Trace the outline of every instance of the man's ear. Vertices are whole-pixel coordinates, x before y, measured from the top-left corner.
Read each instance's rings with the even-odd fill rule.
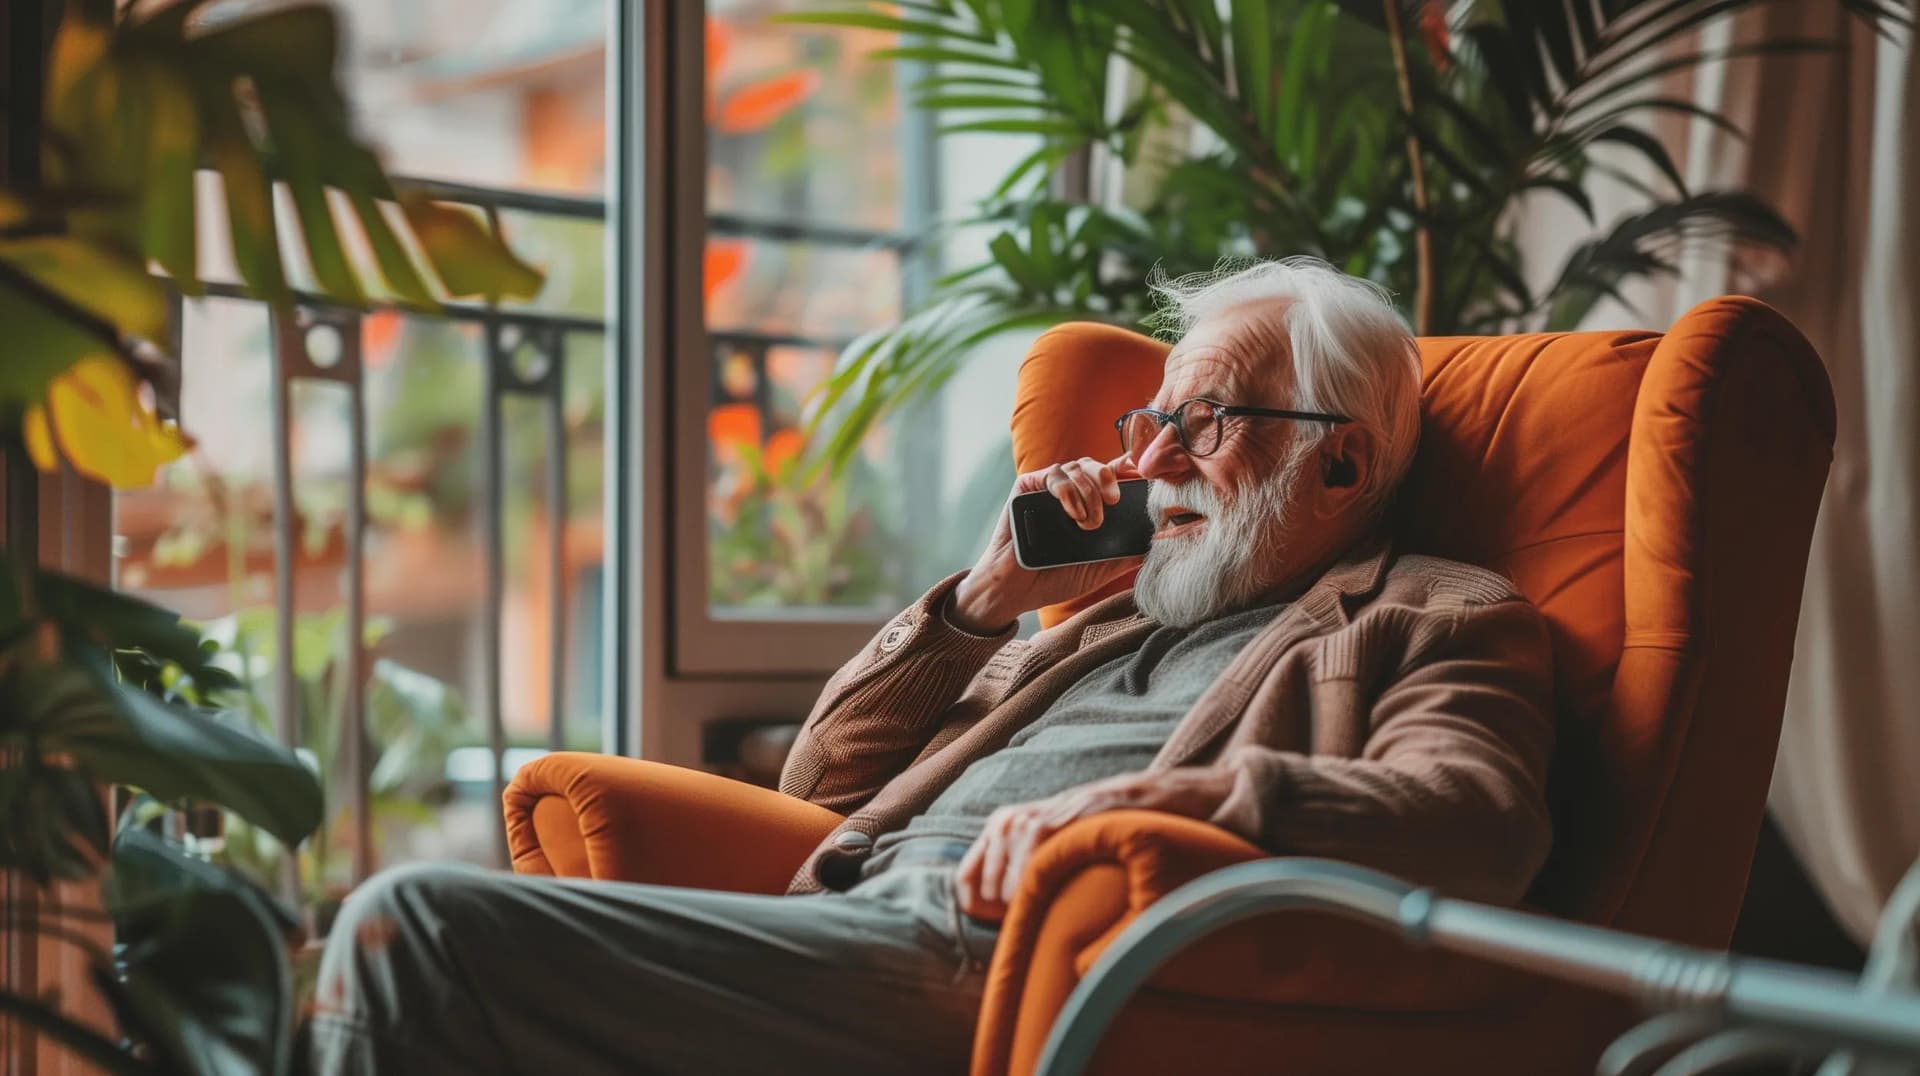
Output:
[[[1319,445],[1315,460],[1322,489],[1319,498],[1319,513],[1324,517],[1337,516],[1358,501],[1369,484],[1377,461],[1377,442],[1371,431],[1357,425],[1340,426]]]

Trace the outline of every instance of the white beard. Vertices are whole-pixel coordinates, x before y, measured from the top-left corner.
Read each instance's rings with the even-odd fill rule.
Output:
[[[1199,533],[1154,541],[1134,582],[1134,600],[1141,611],[1162,624],[1185,629],[1256,603],[1270,580],[1279,578],[1295,481],[1313,454],[1311,445],[1289,453],[1278,471],[1246,485],[1225,503],[1212,485],[1199,477],[1176,485],[1154,480],[1147,495],[1150,515],[1158,523],[1168,508],[1182,507],[1207,517]]]

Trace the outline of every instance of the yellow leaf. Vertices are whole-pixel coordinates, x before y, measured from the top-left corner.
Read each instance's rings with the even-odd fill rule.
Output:
[[[542,272],[518,258],[474,210],[420,197],[402,197],[400,203],[403,213],[437,275],[448,292],[455,297],[482,296],[493,302],[506,297],[528,299],[536,296],[546,280]]]
[[[22,432],[28,454],[36,468],[42,472],[51,473],[57,470],[58,462],[49,428],[44,405],[35,404],[24,415]]]
[[[164,423],[139,400],[138,385],[128,365],[113,356],[98,356],[84,359],[48,386],[48,409],[61,452],[78,472],[124,490],[151,485],[159,468],[185,454],[192,442],[176,427]]]
[[[111,26],[76,18],[63,19],[52,45],[49,61],[47,95],[52,110],[59,109],[65,98],[83,78],[97,66],[110,48]]]

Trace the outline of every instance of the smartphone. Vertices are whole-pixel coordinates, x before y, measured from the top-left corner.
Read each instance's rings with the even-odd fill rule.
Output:
[[[1062,503],[1046,489],[1019,495],[1011,500],[1010,511],[1016,559],[1023,568],[1038,569],[1140,556],[1149,550],[1155,528],[1147,508],[1149,479],[1120,481],[1120,501],[1106,506],[1100,527],[1085,531],[1067,513]]]

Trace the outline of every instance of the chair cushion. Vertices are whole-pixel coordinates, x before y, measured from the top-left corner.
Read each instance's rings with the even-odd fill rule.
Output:
[[[1541,611],[1553,637],[1557,694],[1564,709],[1592,717],[1604,713],[1624,634],[1622,568],[1628,447],[1638,387],[1659,338],[1658,333],[1532,334],[1497,338],[1434,338],[1421,340],[1425,377],[1421,448],[1397,500],[1395,529],[1400,550],[1426,552],[1490,568],[1509,577]]]

